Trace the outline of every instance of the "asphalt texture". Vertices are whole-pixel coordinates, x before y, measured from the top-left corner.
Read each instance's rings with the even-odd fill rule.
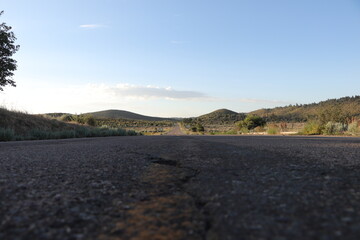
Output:
[[[360,138],[273,136],[140,136],[136,137],[121,137],[0,143],[0,239],[195,239],[223,240],[228,239],[360,239]]]

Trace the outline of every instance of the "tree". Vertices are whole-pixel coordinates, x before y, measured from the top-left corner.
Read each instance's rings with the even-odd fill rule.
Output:
[[[251,130],[259,126],[264,126],[266,122],[264,119],[258,116],[254,115],[249,115],[242,121],[240,121],[236,123],[239,129],[246,128],[247,130]]]
[[[3,91],[3,87],[7,85],[16,87],[15,82],[12,78],[14,74],[13,72],[17,69],[17,60],[12,59],[12,55],[16,53],[20,46],[15,44],[16,38],[14,34],[11,30],[12,28],[4,23],[1,23],[0,26],[0,91]],[[0,11],[0,17],[3,13],[3,11]]]

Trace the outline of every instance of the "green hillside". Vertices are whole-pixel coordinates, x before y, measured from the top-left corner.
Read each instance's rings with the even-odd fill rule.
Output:
[[[283,107],[278,107],[271,109],[262,109],[254,111],[249,113],[263,117],[266,121],[279,122],[283,121],[286,122],[304,122],[310,120],[320,120],[323,122],[333,121],[338,122],[348,122],[355,118],[360,118],[360,96],[355,96],[353,97],[345,97],[338,99],[332,99],[316,103],[300,105],[291,105]]]
[[[154,117],[146,116],[127,111],[121,110],[104,110],[106,111],[102,111],[87,113],[87,114],[91,115],[96,118],[99,119],[130,119],[134,120],[153,121],[157,121],[172,120],[176,121],[173,119],[168,118]]]

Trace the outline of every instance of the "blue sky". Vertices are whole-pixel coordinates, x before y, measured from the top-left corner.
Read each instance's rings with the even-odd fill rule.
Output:
[[[21,47],[15,57],[18,61],[18,69],[14,75],[18,88],[7,87],[0,95],[0,104],[33,113],[50,112],[63,112],[80,113],[108,109],[122,109],[148,115],[163,116],[196,116],[221,108],[227,108],[239,112],[247,112],[258,109],[298,103],[310,103],[328,99],[360,94],[360,0],[304,0],[300,1],[280,0],[132,0],[31,0],[0,0],[0,10],[6,11],[0,20],[12,26]]]

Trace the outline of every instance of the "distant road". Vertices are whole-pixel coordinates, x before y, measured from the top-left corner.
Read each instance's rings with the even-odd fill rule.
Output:
[[[180,125],[181,124],[177,124],[167,133],[165,134],[167,135],[178,136],[183,135],[187,135],[181,130]]]
[[[357,239],[360,235],[360,138],[253,136],[140,136],[136,137],[121,137],[0,143],[0,239],[212,239]]]

